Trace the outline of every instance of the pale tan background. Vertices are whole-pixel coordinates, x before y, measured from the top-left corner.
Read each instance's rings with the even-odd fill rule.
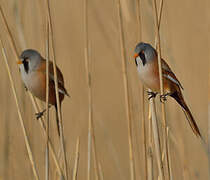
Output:
[[[109,0],[103,1],[93,0],[88,2],[89,36],[91,51],[91,65],[93,100],[93,113],[98,157],[103,170],[105,180],[126,180],[130,179],[127,124],[122,73],[122,63],[120,45],[119,22],[117,12],[116,1]],[[205,140],[207,141],[208,97],[209,45],[210,22],[209,9],[210,3],[206,0],[201,1],[195,0],[169,0],[164,2],[161,29],[161,38],[162,56],[168,63],[174,71],[184,87],[184,96],[193,114]],[[86,80],[84,53],[84,0],[64,0],[62,1],[51,1],[57,63],[64,75],[66,87],[72,98],[66,98],[63,103],[63,110],[64,132],[70,171],[72,173],[76,140],[79,135],[81,139],[78,179],[86,180],[87,164],[88,100],[88,90]],[[34,179],[27,153],[20,125],[14,100],[4,62],[1,56],[0,65],[1,84],[0,89],[0,118],[1,122],[0,137],[0,179],[13,180]],[[172,168],[174,180],[183,179],[183,168],[185,171],[185,177],[190,180],[197,179],[204,180],[208,179],[208,159],[200,142],[193,134],[182,111],[174,101],[168,98],[167,105],[167,119],[176,144],[170,140],[172,159]],[[136,179],[144,179],[144,159],[141,120],[142,111],[140,86],[133,57],[133,51],[137,42],[139,28],[137,23],[136,0],[121,0],[127,64],[129,91],[131,106],[134,142]],[[44,32],[45,26],[45,19],[44,15],[45,7],[42,1],[12,0],[5,0],[1,3],[17,45],[21,49],[16,17],[19,17],[23,29],[27,47],[36,49],[45,56]],[[6,46],[10,65],[17,90],[25,123],[40,177],[40,179],[44,179],[44,143],[42,131],[35,117],[31,102],[23,87],[17,65],[14,60],[15,57],[8,42],[1,18],[1,36]],[[152,0],[140,0],[142,19],[142,40],[154,44],[154,28],[152,4]],[[56,135],[55,119],[51,119],[51,134]],[[55,146],[58,147],[58,139],[55,135]],[[52,172],[52,180],[56,174]]]

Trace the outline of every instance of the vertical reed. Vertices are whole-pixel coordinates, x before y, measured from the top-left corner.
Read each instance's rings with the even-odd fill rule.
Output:
[[[152,129],[152,123],[151,108],[149,108],[149,114],[148,121],[149,119],[148,126],[148,143],[147,158],[148,159],[147,168],[148,179],[146,180],[152,180],[154,179],[153,174],[153,170],[154,172],[153,167],[153,148],[152,133],[153,132]]]
[[[95,138],[94,126],[93,119],[92,95],[91,79],[90,60],[91,62],[90,55],[90,47],[89,40],[88,21],[88,1],[86,0],[84,0],[84,30],[85,46],[84,50],[85,60],[85,65],[87,81],[88,91],[88,107],[89,105],[88,112],[89,112],[88,119],[88,161],[87,176],[88,180],[90,180],[91,174],[90,175],[91,161],[91,147],[93,147],[93,151],[95,167],[95,172],[96,180],[100,179],[99,178],[99,167],[98,163],[96,147]]]
[[[158,170],[160,179],[162,180],[166,179],[165,178],[163,167],[163,164],[161,160],[161,153],[160,140],[160,136],[158,130],[158,126],[156,110],[155,103],[153,98],[150,99],[150,104],[152,119],[152,127],[154,140],[155,148],[154,148],[155,150],[157,161]]]
[[[14,81],[13,81],[9,65],[8,66],[8,62],[5,50],[2,42],[0,38],[0,42],[2,47],[2,52],[6,67],[10,81],[12,90],[13,92],[14,97],[17,109],[20,122],[23,133],[26,146],[29,157],[34,175],[35,179],[38,180],[39,180],[38,172],[37,171],[35,162],[33,156],[32,151],[30,146],[28,137],[26,131],[26,130],[20,110],[19,102],[18,102],[16,90],[14,85]]]
[[[88,155],[87,160],[88,160],[87,163],[87,179],[90,180],[91,178],[91,172],[90,174],[91,168],[91,146],[92,142],[91,133],[91,122],[89,119],[88,124],[88,152],[87,157]]]
[[[123,29],[122,16],[121,9],[121,5],[120,0],[118,0],[117,3],[117,7],[119,23],[120,42],[122,61],[122,65],[123,79],[125,95],[125,105],[126,113],[128,124],[128,136],[129,150],[130,168],[130,178],[131,180],[135,180],[135,171],[134,154],[133,147],[132,130],[131,116],[130,107],[129,94],[128,89],[128,85],[127,70],[125,48],[124,36]]]
[[[0,6],[0,11],[4,24],[6,28],[6,30],[8,34],[8,39],[11,44],[12,49],[14,52],[17,60],[19,60],[19,52],[15,44],[15,42],[10,29],[6,19],[6,17],[2,9],[1,4]],[[49,145],[50,149],[49,149],[52,154],[53,159],[55,163],[60,175],[63,176],[63,173],[58,162],[58,159],[55,153],[54,148],[49,138]],[[31,100],[36,113],[40,112],[40,109],[34,98],[32,94],[28,91],[29,95]],[[41,120],[40,118],[39,122],[42,128],[45,135],[46,137],[46,129],[43,118],[41,116]],[[19,32],[23,34],[22,31],[19,31]],[[24,36],[22,35],[21,35],[22,37]],[[25,44],[24,45],[25,47]]]
[[[104,176],[102,167],[100,161],[99,164],[99,170],[100,180],[104,180]]]
[[[144,89],[145,89],[142,83],[141,90],[141,98],[142,114],[141,118],[142,120],[142,132],[143,140],[143,144],[144,150],[143,148],[144,154],[144,161],[145,161],[144,165],[145,173],[145,179],[147,180],[149,175],[147,174],[149,173],[148,168],[148,163],[151,164],[151,162],[147,162],[152,159],[148,157],[149,154],[147,152],[147,137],[146,132],[145,115],[145,102],[144,95],[145,97]],[[138,27],[137,26],[138,34],[138,42],[142,40],[142,29],[141,12],[141,0],[136,0],[137,21]],[[151,170],[150,172],[152,172]]]
[[[165,94],[164,93],[163,81],[162,76],[161,56],[160,36],[159,31],[159,24],[157,7],[156,0],[153,0],[153,5],[155,24],[155,28],[157,40],[158,63],[159,73],[160,83],[160,87],[161,95]],[[165,165],[166,165],[167,172],[169,179],[171,179],[170,170],[169,158],[168,153],[168,149],[167,132],[167,125],[165,109],[165,102],[164,102],[162,103],[161,103],[163,127],[164,128],[163,135],[163,142],[164,146],[163,151],[165,155],[166,161]]]
[[[74,167],[73,172],[73,178],[71,179],[76,180],[77,179],[78,169],[79,157],[79,153],[80,141],[80,137],[78,137],[77,140],[76,144],[75,159]]]
[[[55,43],[53,31],[53,27],[51,15],[51,10],[49,2],[49,0],[46,0],[47,14],[49,23],[51,39],[52,43],[52,52],[53,50],[52,57],[53,62],[54,78],[55,86],[56,96],[56,100],[58,112],[55,113],[58,113],[59,124],[60,136],[60,143],[63,156],[64,170],[65,176],[67,180],[68,178],[68,172],[67,163],[66,154],[64,138],[63,127],[61,112],[61,105],[59,100],[58,83],[57,73],[56,66],[56,60],[55,47]]]
[[[46,110],[46,137],[47,135],[46,140],[46,178],[44,179],[49,180],[49,165],[50,167],[49,160],[49,23],[47,18],[46,23],[46,102],[45,106]]]

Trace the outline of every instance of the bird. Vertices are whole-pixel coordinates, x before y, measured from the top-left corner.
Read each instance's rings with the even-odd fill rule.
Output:
[[[20,58],[17,62],[18,65],[19,63],[19,67],[21,75],[25,88],[30,91],[33,95],[42,101],[46,102],[46,59],[43,58],[39,52],[33,49],[26,49],[21,53]],[[55,82],[54,76],[53,65],[52,61],[49,61],[49,107],[54,106],[56,111],[56,118],[58,133],[60,137],[59,121],[58,118],[58,105],[56,101]],[[59,95],[60,107],[65,95],[69,97],[69,95],[64,85],[64,80],[63,75],[59,68],[56,66],[57,77],[58,81],[58,89]],[[38,120],[43,114],[46,110],[45,108],[42,112],[36,113],[36,116]]]
[[[136,45],[134,52],[135,52],[134,56],[137,69],[139,77],[143,84],[148,88],[152,90],[152,92],[148,92],[149,97],[148,99],[155,97],[159,92],[160,94],[160,81],[159,77],[158,58],[158,54],[156,50],[148,43],[141,42]],[[200,131],[192,114],[185,101],[182,93],[183,87],[178,79],[164,59],[161,58],[162,76],[163,80],[163,84],[164,94],[160,96],[160,101],[165,101],[167,96],[169,96],[176,100],[176,101],[181,107],[184,112],[185,115],[192,130],[196,136],[202,138],[201,135]]]

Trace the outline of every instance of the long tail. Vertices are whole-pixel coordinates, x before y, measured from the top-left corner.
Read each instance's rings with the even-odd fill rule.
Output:
[[[55,105],[56,115],[56,120],[58,133],[58,134],[60,138],[60,132],[59,121],[58,112],[57,105]]]
[[[177,92],[177,91],[171,95],[170,96],[174,98],[182,108],[184,112],[189,124],[191,127],[193,131],[196,136],[201,138],[202,139],[200,131],[193,117],[191,112],[185,102],[181,93],[182,92]]]

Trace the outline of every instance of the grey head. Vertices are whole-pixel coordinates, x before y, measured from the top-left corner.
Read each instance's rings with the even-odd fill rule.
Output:
[[[144,66],[146,64],[152,62],[157,55],[156,51],[150,44],[142,42],[141,42],[139,43],[138,43],[135,49],[135,58],[140,57]]]
[[[42,57],[38,51],[32,49],[28,49],[26,50],[25,50],[21,53],[20,58],[22,62],[21,66],[22,64],[26,73],[27,73],[36,69],[36,68],[39,64],[43,58]]]

